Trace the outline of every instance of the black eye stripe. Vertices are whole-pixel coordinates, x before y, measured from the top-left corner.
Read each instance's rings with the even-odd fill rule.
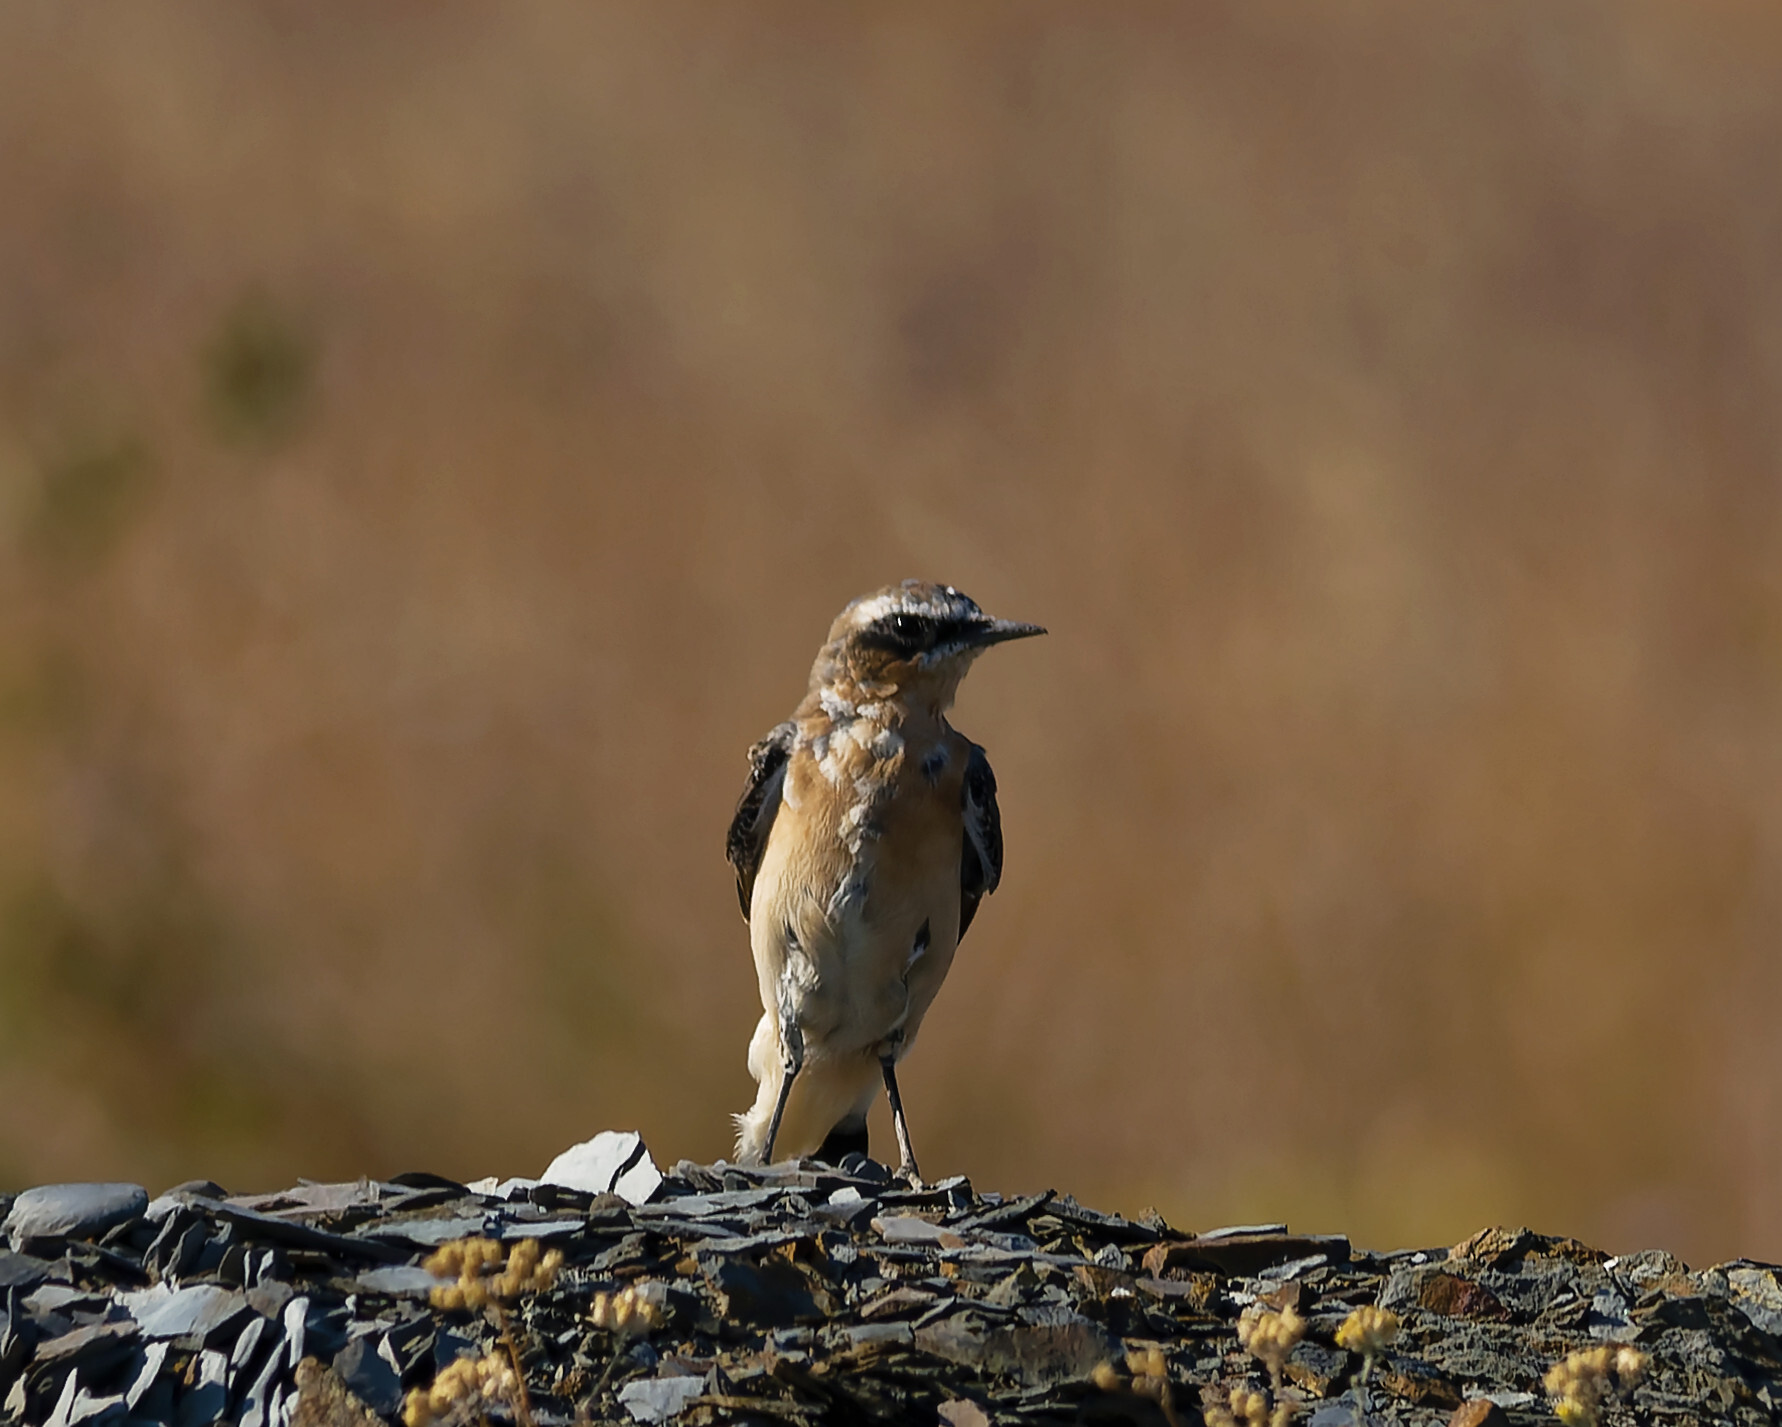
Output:
[[[965,618],[939,617],[900,611],[881,617],[857,636],[861,644],[890,652],[904,658],[914,657],[933,648],[958,641],[976,622]]]

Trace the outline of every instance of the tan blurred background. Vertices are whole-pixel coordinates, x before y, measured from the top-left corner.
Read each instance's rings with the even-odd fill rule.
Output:
[[[1446,1242],[1495,1220],[1705,1260],[1782,1251],[1782,16],[1758,4],[945,7],[229,3],[0,9],[0,1184],[91,1176],[271,1187],[300,1175],[536,1173],[554,1151],[603,1127],[639,1127],[661,1161],[723,1154],[758,1006],[721,840],[753,740],[792,708],[827,622],[849,596],[908,574],[945,579],[1053,636],[985,659],[956,711],[999,768],[1009,861],[908,1066],[905,1088],[924,1165],[1011,1192],[1048,1185],[1192,1226],[1280,1217],[1380,1246]]]

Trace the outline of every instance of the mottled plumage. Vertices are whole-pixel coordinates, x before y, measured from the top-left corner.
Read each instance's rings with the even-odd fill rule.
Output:
[[[764,1013],[750,1045],[749,1065],[760,1087],[756,1104],[739,1118],[739,1157],[745,1162],[864,1144],[865,1115],[882,1076],[890,1094],[904,1172],[916,1173],[893,1074],[951,965],[957,942],[1001,876],[1002,844],[995,780],[983,750],[952,729],[944,716],[972,659],[991,644],[1045,632],[1036,626],[992,619],[952,587],[909,581],[854,601],[837,619],[814,665],[808,694],[793,716],[750,749],[750,776],[726,840],[756,964]]]

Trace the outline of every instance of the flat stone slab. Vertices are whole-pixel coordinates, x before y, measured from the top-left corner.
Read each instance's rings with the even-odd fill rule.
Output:
[[[17,1196],[2,1225],[15,1249],[32,1240],[95,1237],[121,1223],[142,1217],[148,1205],[148,1196],[142,1186],[124,1183],[74,1183],[42,1186],[26,1190]]]
[[[120,1293],[117,1302],[136,1322],[144,1337],[151,1339],[190,1338],[204,1340],[249,1309],[248,1301],[242,1292],[215,1284],[195,1284],[177,1288],[163,1283],[135,1293]]]

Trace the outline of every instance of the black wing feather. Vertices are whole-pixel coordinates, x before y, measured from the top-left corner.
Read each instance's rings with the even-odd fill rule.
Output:
[[[1003,865],[1003,841],[994,774],[982,747],[973,744],[965,775],[963,789],[964,843],[961,870],[961,907],[959,933],[961,940],[970,925],[983,898],[998,887]]]
[[[749,916],[753,887],[764,855],[768,837],[781,803],[785,769],[796,735],[796,724],[787,720],[749,749],[750,778],[739,800],[727,835],[726,858],[735,867],[739,900],[745,922]]]

